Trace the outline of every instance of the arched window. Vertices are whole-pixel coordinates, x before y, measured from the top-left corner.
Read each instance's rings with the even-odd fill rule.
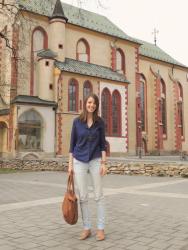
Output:
[[[69,111],[73,111],[77,112],[78,110],[78,83],[75,79],[71,79],[68,86],[68,109]]]
[[[92,88],[92,83],[91,85],[90,81],[86,81],[84,82],[83,91],[83,100],[85,100],[85,99],[88,95],[92,93],[93,89]]]
[[[178,81],[178,93],[179,101],[183,101],[183,90],[182,86]]]
[[[160,84],[161,84],[160,88],[161,92],[161,114],[163,131],[163,135],[166,135],[167,133],[167,126],[166,111],[166,87],[164,82],[163,79],[161,79]]]
[[[125,56],[122,50],[121,49],[117,49],[116,52],[116,71],[123,74],[124,72],[125,74]]]
[[[110,135],[111,133],[110,125],[111,121],[110,117],[111,117],[110,111],[111,101],[111,95],[108,89],[106,88],[105,88],[102,93],[101,98],[101,115],[104,120],[105,124],[105,127],[106,135]]]
[[[32,110],[24,112],[19,118],[18,121],[18,149],[21,150],[25,150],[34,151],[39,150],[41,149],[41,145],[42,125],[42,119],[40,115],[35,111],[33,110]]]
[[[36,92],[36,62],[37,54],[40,50],[45,49],[47,49],[48,45],[48,39],[47,34],[43,28],[41,27],[36,27],[33,32],[32,36],[31,59],[31,76],[30,91],[30,95],[34,95],[38,94]]]
[[[179,126],[181,129],[181,134],[182,138],[184,135],[183,120],[183,90],[182,86],[178,81],[178,101],[177,105],[178,109],[178,116]]]
[[[88,42],[84,39],[80,39],[77,44],[76,52],[76,56],[77,60],[86,62],[90,62],[90,48]]]
[[[146,83],[145,79],[143,75],[141,75],[140,78],[140,104],[141,108],[140,106],[141,110],[141,125],[142,131],[145,131],[146,129],[146,102],[145,104],[146,100]]]
[[[118,91],[116,90],[115,90],[112,95],[112,135],[115,136],[120,136],[121,134],[121,97]]]
[[[44,32],[38,29],[34,31],[33,36],[33,51],[36,56],[36,52],[37,53],[44,48],[45,40]]]

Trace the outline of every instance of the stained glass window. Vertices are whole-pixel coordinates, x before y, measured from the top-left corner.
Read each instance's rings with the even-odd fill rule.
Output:
[[[85,81],[84,83],[83,90],[83,99],[84,99],[89,95],[92,93],[92,86],[90,82],[89,81]]]
[[[106,135],[110,135],[110,119],[111,121],[110,116],[111,116],[110,111],[110,105],[111,107],[110,100],[111,96],[109,90],[106,88],[105,88],[102,93],[101,100],[101,115],[104,120],[105,124],[105,127]]]
[[[120,136],[121,134],[121,99],[120,95],[118,91],[114,91],[112,95],[112,135],[115,136]]]
[[[75,79],[71,79],[70,83],[69,81],[68,92],[68,110],[70,111],[74,111],[76,112],[78,108],[77,109],[78,105],[78,96],[77,98],[78,92],[78,84],[76,80]]]

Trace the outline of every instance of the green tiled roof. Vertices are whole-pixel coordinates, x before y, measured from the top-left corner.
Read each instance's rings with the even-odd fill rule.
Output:
[[[39,51],[37,54],[38,57],[47,58],[53,58],[57,57],[57,53],[56,53],[49,49],[46,49]]]
[[[50,106],[57,106],[57,104],[55,102],[51,101],[43,100],[36,96],[35,96],[20,95],[16,96],[14,100],[11,103],[29,104],[35,105]]]
[[[0,111],[0,115],[8,115],[10,113],[10,109],[1,109]]]
[[[74,73],[91,76],[106,79],[121,82],[129,83],[124,75],[116,72],[114,71],[110,68],[94,64],[83,62],[67,58],[66,57],[65,62],[62,62],[56,61],[55,64],[56,67],[63,71]]]
[[[186,66],[177,61],[157,46],[155,45],[129,36],[120,29],[107,18],[104,16],[82,9],[73,6],[62,2],[63,11],[65,15],[68,19],[68,23],[80,26],[85,28],[120,38],[141,44],[139,51],[140,55],[141,55],[172,64],[181,66],[186,68]],[[52,17],[56,1],[57,0],[16,0],[20,7],[20,8],[45,16]]]
[[[141,55],[148,57],[165,62],[176,65],[184,67],[187,67],[176,60],[174,59],[160,48],[159,47],[155,45],[144,41],[138,40],[138,42],[142,43],[142,44],[139,49],[140,56]]]
[[[131,37],[126,34],[108,19],[104,16],[82,9],[76,7],[62,2],[62,5],[65,16],[68,18],[68,23],[69,23],[83,27],[89,29],[103,33],[107,34],[127,40],[138,43],[139,42],[135,39]],[[51,17],[55,6],[56,0],[17,0],[17,2],[20,6],[22,8],[26,10],[46,16]]]

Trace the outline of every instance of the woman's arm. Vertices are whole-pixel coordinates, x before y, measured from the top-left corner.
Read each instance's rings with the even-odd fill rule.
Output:
[[[101,146],[100,144],[102,156],[101,159],[101,168],[100,173],[103,177],[107,172],[106,163],[106,146],[105,131],[105,127],[104,122],[102,119],[101,136],[100,134],[101,142]]]
[[[106,162],[106,151],[102,151],[101,164],[105,164]]]
[[[73,173],[73,156],[74,146],[75,148],[77,138],[76,134],[76,130],[75,119],[72,126],[71,137],[70,142],[69,157],[68,171],[69,175],[72,171]]]
[[[68,170],[68,174],[74,173],[73,172],[73,154],[71,153],[69,153],[69,161]]]
[[[76,127],[75,120],[73,122],[71,133],[70,143],[70,147],[69,152],[72,153],[73,153],[75,145],[76,145],[77,135],[76,131]]]
[[[106,151],[102,151],[101,164],[100,173],[103,177],[107,172],[106,163]]]

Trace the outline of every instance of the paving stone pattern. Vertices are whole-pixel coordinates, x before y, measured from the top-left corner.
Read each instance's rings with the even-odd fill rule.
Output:
[[[133,176],[109,175],[104,177],[104,190],[106,198],[106,240],[102,242],[96,242],[95,238],[96,222],[96,216],[95,201],[93,200],[92,187],[90,189],[90,207],[93,226],[92,237],[85,241],[78,240],[82,227],[82,222],[80,216],[78,223],[73,226],[67,225],[62,218],[61,209],[61,201],[66,188],[66,181],[67,175],[63,172],[30,172],[24,173],[20,172],[9,174],[0,174],[0,250],[86,250],[97,250],[101,249],[120,250],[188,250],[188,179],[181,178]]]

